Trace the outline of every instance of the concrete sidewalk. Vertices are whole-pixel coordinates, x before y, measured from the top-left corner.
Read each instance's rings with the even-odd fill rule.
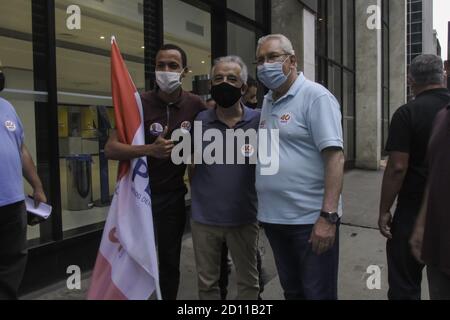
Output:
[[[344,300],[386,300],[388,291],[385,241],[380,234],[377,228],[378,210],[383,171],[368,171],[354,170],[346,173],[345,178],[343,197],[344,201],[344,214],[343,223],[340,230],[340,261],[339,284],[339,299]],[[179,299],[186,300],[194,300],[198,299],[194,256],[191,236],[187,234],[183,242]],[[283,294],[277,274],[272,252],[265,236],[262,233],[260,243],[263,254],[263,265],[268,281],[263,294],[263,300],[283,300]],[[23,297],[25,299],[50,300],[56,299],[67,300],[84,299],[89,284],[89,274],[87,274],[82,284],[82,290],[74,291],[68,290],[64,282]],[[372,265],[381,268],[381,289],[369,290],[366,284],[368,277],[367,268]],[[236,295],[235,274],[233,269],[230,277],[229,298],[233,299]],[[428,289],[424,276],[423,298],[428,300]]]

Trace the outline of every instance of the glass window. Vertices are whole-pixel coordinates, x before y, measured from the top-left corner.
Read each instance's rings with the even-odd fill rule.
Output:
[[[416,3],[411,3],[411,12],[415,12],[422,11],[422,3],[420,2],[414,2]]]
[[[325,56],[327,55],[326,49],[327,45],[327,18],[326,5],[326,1],[322,0],[319,3],[317,17],[317,26],[316,30],[317,38],[316,42],[317,44],[316,50],[318,55]]]
[[[341,0],[335,0],[331,1],[328,1],[327,5],[328,9],[328,15],[327,13],[328,21],[328,53],[329,57],[339,63],[343,62],[342,61],[342,36],[341,31],[342,19]]]
[[[212,63],[211,46],[211,17],[209,13],[179,0],[168,0],[163,2],[164,6],[164,42],[175,44],[184,49],[187,55],[189,73],[183,82],[183,89],[187,91],[191,91],[199,95],[205,100],[209,97],[209,93],[208,80]],[[186,196],[186,200],[190,199],[190,190],[187,173],[184,179],[189,190]]]
[[[327,70],[328,64],[326,59],[322,58],[318,58],[317,60],[316,67],[316,71],[319,76],[318,80],[317,82],[326,87],[327,85],[327,80],[326,76],[327,74]]]
[[[342,106],[342,90],[341,86],[342,80],[341,81],[342,72],[340,67],[333,65],[330,64],[328,68],[328,89],[332,92]]]
[[[355,34],[354,36],[355,21],[354,12],[355,0],[318,0],[318,7],[317,32],[317,41],[318,45],[316,61],[316,69],[318,82],[327,87],[335,96],[341,105],[343,118],[343,124],[344,140],[346,159],[351,161],[355,159],[355,106],[354,102],[355,94],[354,72],[355,64]]]
[[[6,89],[0,95],[3,98],[9,101],[14,107],[23,124],[25,133],[25,143],[36,163],[37,159],[35,106],[35,102],[39,101],[45,104],[47,97],[45,92],[40,93],[34,92],[34,75],[33,54],[32,31],[32,14],[31,1],[27,0],[17,0],[15,1],[0,1],[0,10],[1,14],[0,25],[0,59],[6,80]],[[40,238],[40,226],[28,227],[28,239]],[[32,194],[32,188],[25,182],[25,194]]]
[[[344,15],[343,24],[343,54],[344,52],[343,60],[343,64],[348,67],[352,69],[354,68],[355,49],[354,44],[355,44],[354,15],[354,0],[343,0],[343,17]]]
[[[255,20],[255,6],[257,5],[261,5],[264,0],[248,0],[244,1],[238,0],[227,0],[227,2],[228,8],[241,14],[242,15],[247,17],[253,20]]]
[[[193,82],[197,83],[198,79],[208,78],[212,61],[211,60],[211,18],[209,13],[178,0],[167,0],[163,2],[164,6],[164,42],[178,45],[186,51],[188,62],[189,74],[183,82],[183,86],[184,90],[191,91],[198,86]],[[202,92],[196,92],[200,94],[205,94]]]
[[[108,130],[114,126],[110,82],[110,58],[111,36],[115,36],[133,79],[139,91],[144,91],[145,83],[143,15],[141,9],[142,0],[118,0],[106,2],[96,2],[56,0],[55,7],[58,101],[58,105],[61,192],[63,231],[65,231],[105,221],[111,196],[115,187],[118,163],[114,161],[106,161],[102,150],[106,142]],[[70,30],[67,26],[67,7],[73,4],[81,8],[81,29]]]
[[[256,75],[256,70],[253,65],[255,59],[256,49],[256,39],[255,32],[249,30],[241,27],[235,24],[229,22],[227,27],[228,33],[228,54],[232,55],[236,55],[242,58],[248,67],[249,73],[254,79]]]

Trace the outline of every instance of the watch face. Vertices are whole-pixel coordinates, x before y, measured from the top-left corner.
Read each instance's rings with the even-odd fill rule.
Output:
[[[322,212],[321,215],[324,218],[329,222],[333,224],[337,224],[339,220],[339,215],[336,213],[330,213]]]
[[[333,224],[335,224],[339,221],[339,217],[338,214],[334,213],[330,215],[330,219]]]

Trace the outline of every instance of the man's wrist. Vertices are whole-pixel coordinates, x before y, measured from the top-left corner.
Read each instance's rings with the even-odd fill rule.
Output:
[[[324,219],[329,223],[333,225],[336,225],[339,221],[340,218],[338,212],[330,212],[322,210],[320,214],[320,218],[321,217]]]
[[[33,192],[35,193],[39,192],[43,192],[44,190],[44,189],[41,183],[36,183],[33,187]]]
[[[150,145],[146,145],[145,156],[155,157],[154,156],[154,145],[152,144],[148,144]]]

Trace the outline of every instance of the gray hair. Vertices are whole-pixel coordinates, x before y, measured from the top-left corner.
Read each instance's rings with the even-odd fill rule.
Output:
[[[435,84],[442,84],[444,81],[444,73],[443,62],[441,58],[435,55],[431,54],[424,54],[417,57],[412,61],[409,74],[411,79],[419,86],[423,86]]]
[[[246,84],[248,79],[248,69],[246,65],[243,61],[239,56],[231,55],[227,56],[218,58],[214,61],[214,64],[211,70],[211,77],[212,79],[213,75],[215,69],[218,64],[223,63],[235,63],[239,65],[241,69],[241,72],[240,77],[243,83]]]
[[[281,34],[271,34],[262,37],[258,40],[257,51],[258,53],[260,49],[260,48],[263,44],[269,40],[279,40],[281,48],[286,54],[295,55],[295,52],[293,48],[292,42],[285,36]]]

